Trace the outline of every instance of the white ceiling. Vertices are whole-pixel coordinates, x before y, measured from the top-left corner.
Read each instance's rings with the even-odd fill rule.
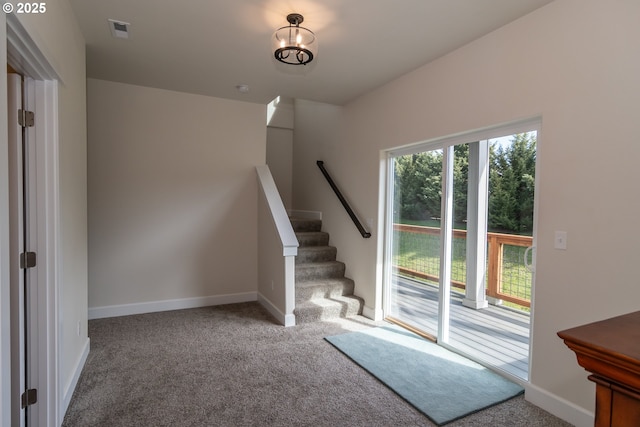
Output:
[[[548,0],[70,0],[87,43],[87,75],[93,78],[266,104],[277,96],[298,98],[341,105],[508,23],[552,1]],[[304,14],[304,26],[315,32],[319,43],[317,60],[306,66],[286,66],[276,62],[270,49],[271,36],[277,28],[287,25],[286,15],[293,12]],[[114,19],[130,23],[131,39],[112,38],[107,19]],[[235,90],[238,84],[247,84],[251,88],[246,95]]]

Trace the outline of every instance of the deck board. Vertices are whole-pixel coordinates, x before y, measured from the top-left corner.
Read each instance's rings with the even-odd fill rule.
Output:
[[[527,313],[523,313],[503,307],[491,305],[487,308],[477,310],[462,306],[462,295],[452,291],[450,309],[450,337],[448,345],[480,362],[502,370],[523,380],[528,380],[528,374],[530,317]],[[396,277],[391,291],[393,295],[390,316],[432,335],[437,335],[438,325],[438,287],[402,277]]]

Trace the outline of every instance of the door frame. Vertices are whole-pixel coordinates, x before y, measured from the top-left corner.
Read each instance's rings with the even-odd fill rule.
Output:
[[[535,187],[539,190],[540,151],[542,136],[542,118],[538,116],[484,128],[406,145],[381,151],[379,212],[383,213],[381,230],[384,241],[379,245],[382,270],[377,284],[381,298],[382,319],[388,317],[390,310],[392,268],[390,263],[393,235],[393,179],[394,173],[392,159],[399,156],[434,150],[443,150],[443,162],[450,162],[453,155],[453,149],[455,145],[492,139],[506,135],[511,135],[533,130],[537,131]],[[531,368],[532,341],[535,313],[535,275],[537,235],[539,191],[534,191],[533,223],[532,280],[529,337],[529,371]],[[442,203],[444,212],[441,236],[441,247],[448,246],[451,227],[451,200],[446,200],[444,196],[445,187],[451,186],[452,177],[443,176],[443,194]],[[442,314],[439,314],[437,343],[453,351],[459,351],[448,344],[448,322],[442,322]],[[449,295],[447,287],[439,286],[439,309],[448,315],[449,305]],[[443,272],[449,272],[445,265],[451,261],[441,255],[441,284]],[[451,171],[451,165],[446,169]]]
[[[36,172],[31,178],[35,180],[35,209],[38,213],[36,223],[37,243],[35,247],[38,260],[35,297],[33,303],[37,306],[36,335],[33,339],[37,344],[38,351],[34,361],[37,368],[38,403],[33,406],[31,416],[35,425],[56,426],[60,424],[63,412],[62,389],[59,379],[60,362],[59,357],[59,248],[60,234],[59,230],[58,107],[58,86],[60,77],[14,14],[6,14],[7,63],[18,72],[29,77],[27,88],[27,100],[32,103],[26,107],[35,112],[35,127],[32,132],[36,145],[34,156]],[[9,295],[10,287],[8,257],[3,256],[0,265],[0,328],[2,332],[0,344],[0,365],[3,373],[0,377],[1,416],[0,425],[11,425],[11,380],[8,374],[11,370],[10,313]],[[0,252],[8,254],[11,250],[8,241],[9,232],[8,219],[10,208],[8,202],[8,175],[0,177],[0,215],[3,219],[0,228],[3,243]],[[7,113],[0,117],[7,129]],[[7,142],[6,138],[1,140],[5,151]],[[9,162],[8,158],[3,155],[0,162]],[[5,114],[6,110],[6,95],[5,91]]]

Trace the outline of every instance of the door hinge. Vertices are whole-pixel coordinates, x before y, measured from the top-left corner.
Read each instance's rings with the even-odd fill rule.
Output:
[[[18,122],[20,126],[25,127],[33,127],[34,125],[34,112],[26,110],[19,109],[18,112]]]
[[[31,268],[36,266],[36,253],[34,252],[25,252],[20,254],[20,268],[23,269]]]
[[[37,403],[37,389],[27,389],[22,395],[21,397],[22,409],[26,408],[26,407],[34,404]]]

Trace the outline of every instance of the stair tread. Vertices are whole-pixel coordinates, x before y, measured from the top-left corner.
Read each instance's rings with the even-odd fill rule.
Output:
[[[326,245],[318,245],[314,246],[299,246],[298,250],[299,254],[301,252],[305,253],[324,252],[336,252],[337,254],[337,250],[335,247]]]
[[[296,283],[295,287],[296,291],[295,295],[296,305],[297,306],[303,302],[325,298],[331,298],[341,296],[348,296],[353,294],[355,284],[352,279],[344,278],[337,278],[338,279],[308,281]]]
[[[329,242],[329,234],[325,232],[319,231],[314,231],[310,232],[296,232],[296,237],[300,245],[300,248],[307,247],[323,246],[327,246]]]
[[[290,222],[295,226],[308,227],[316,228],[320,228],[322,223],[322,220],[318,219],[304,218],[298,217],[289,217]]]
[[[354,295],[343,295],[329,298],[320,298],[308,300],[297,304],[296,309],[299,307],[310,306],[330,306],[347,302],[359,302],[363,300],[361,298]]]
[[[329,320],[339,317],[344,318],[349,318],[361,314],[362,310],[362,299],[353,295],[347,296],[339,296],[328,298],[316,299],[303,302],[297,304],[294,313],[296,317],[296,323],[301,324],[318,321]]]
[[[294,231],[295,235],[299,237],[316,236],[326,236],[329,234],[323,231]]]
[[[336,278],[316,279],[296,283],[296,288],[303,288],[316,286],[327,285],[331,286],[332,285],[338,285],[346,283],[352,283],[353,281],[352,279],[345,277]]]
[[[300,267],[301,268],[307,268],[320,267],[332,265],[344,265],[344,263],[340,261],[334,260],[329,260],[327,261],[303,262],[296,265],[296,268]]]
[[[353,295],[355,284],[353,280],[344,276],[346,265],[342,262],[336,260],[337,248],[329,245],[329,234],[322,230],[322,221],[291,217],[290,219],[299,243],[298,254],[295,261],[296,277],[295,281],[296,297],[294,313],[296,317],[296,323],[306,323],[343,317],[349,317],[361,314],[364,303],[363,299]]]
[[[313,246],[299,246],[298,251],[299,255],[303,254],[307,254],[311,255],[312,254],[331,253],[336,254],[338,249],[333,246],[323,245],[315,245]]]
[[[327,278],[337,278],[344,277],[346,267],[344,263],[337,261],[325,261],[321,262],[317,262],[296,264],[295,275],[296,281],[315,281]]]
[[[316,246],[304,246],[299,248],[299,250],[312,251],[332,250],[337,249],[333,246],[327,245],[318,245]]]

